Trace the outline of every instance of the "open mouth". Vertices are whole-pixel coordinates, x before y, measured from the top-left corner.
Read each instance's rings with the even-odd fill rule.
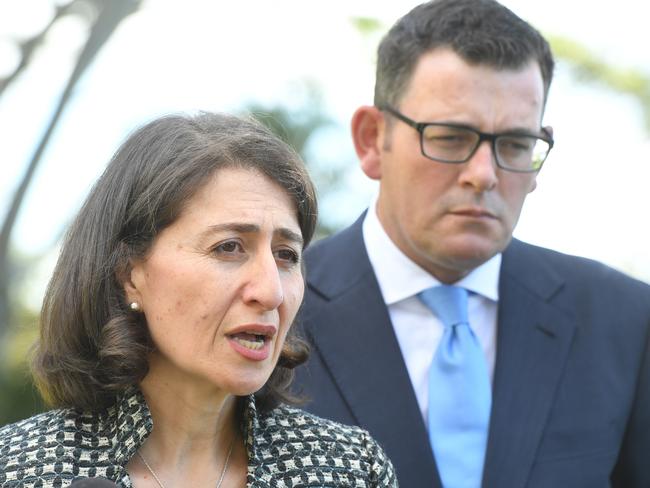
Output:
[[[226,336],[232,348],[245,358],[256,361],[262,361],[269,357],[272,351],[271,344],[278,330],[277,326],[265,324],[243,324],[230,330]]]
[[[231,336],[234,341],[246,348],[253,350],[257,350],[261,349],[264,345],[268,337],[264,335],[258,334],[243,333],[239,333]]]

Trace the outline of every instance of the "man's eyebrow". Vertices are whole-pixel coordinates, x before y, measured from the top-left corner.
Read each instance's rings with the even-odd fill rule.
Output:
[[[497,135],[502,134],[508,135],[510,134],[514,135],[533,136],[537,137],[546,136],[542,130],[532,130],[529,128],[517,126],[518,127],[513,127],[506,130],[500,131],[496,133]]]
[[[493,132],[486,132],[487,134],[500,135],[513,135],[532,136],[536,137],[547,136],[543,130],[530,129],[530,128],[522,126],[513,126],[506,129]],[[431,122],[435,124],[441,124],[464,128],[476,131],[483,132],[476,125],[450,120],[445,120],[438,122]]]
[[[260,226],[256,224],[234,222],[232,223],[227,223],[211,225],[200,235],[203,238],[215,233],[227,231],[245,234],[246,233],[260,233]],[[302,246],[304,242],[302,235],[288,228],[283,227],[275,230],[274,234],[278,235],[286,240],[294,242]]]

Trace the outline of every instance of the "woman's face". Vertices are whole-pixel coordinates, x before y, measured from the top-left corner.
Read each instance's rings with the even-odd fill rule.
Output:
[[[146,258],[134,264],[126,290],[128,299],[141,305],[156,349],[150,360],[150,373],[161,367],[167,382],[177,378],[185,384],[200,383],[234,395],[245,395],[258,390],[267,381],[277,362],[288,330],[302,301],[304,284],[301,268],[302,237],[294,204],[286,192],[270,179],[253,170],[231,168],[219,170],[199,192],[191,198],[178,219],[159,234]]]

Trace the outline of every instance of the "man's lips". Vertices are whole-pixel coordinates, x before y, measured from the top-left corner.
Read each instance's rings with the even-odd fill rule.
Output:
[[[480,207],[463,207],[461,208],[456,208],[449,211],[450,214],[460,216],[475,218],[480,218],[497,219],[496,215],[488,210]]]

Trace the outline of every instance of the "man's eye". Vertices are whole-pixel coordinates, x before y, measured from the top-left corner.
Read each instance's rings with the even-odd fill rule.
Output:
[[[438,135],[429,139],[433,141],[446,142],[455,142],[464,141],[464,138],[460,136],[456,135]]]
[[[508,138],[504,138],[500,141],[500,145],[504,149],[512,151],[531,151],[533,146],[533,140],[529,138],[522,138],[510,137]]]
[[[439,131],[432,131],[425,135],[425,139],[428,143],[440,146],[464,146],[474,144],[474,138],[472,134],[458,131]]]

